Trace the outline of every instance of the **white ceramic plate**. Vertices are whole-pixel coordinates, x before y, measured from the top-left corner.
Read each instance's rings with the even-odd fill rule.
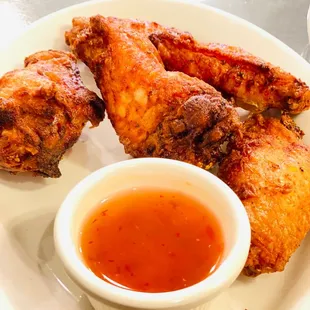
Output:
[[[56,211],[67,193],[76,183],[91,172],[105,165],[127,158],[108,120],[105,120],[99,128],[84,131],[79,141],[65,157],[60,166],[63,176],[59,179],[50,179],[34,178],[24,175],[15,176],[0,171],[0,310],[21,310],[92,309],[83,295],[66,276],[60,263],[54,252],[52,233],[53,222]],[[64,31],[70,28],[72,18],[80,15],[89,16],[97,14],[147,19],[189,31],[198,39],[204,41],[215,41],[240,46],[294,74],[310,84],[310,65],[292,50],[272,36],[252,24],[226,13],[204,5],[171,0],[114,0],[101,0],[71,7],[44,18],[35,23],[5,50],[0,51],[0,73],[22,66],[24,57],[36,51],[50,48],[59,49],[67,49],[63,37]],[[209,310],[310,310],[310,240],[309,235],[300,248],[294,255],[284,272],[270,275],[263,275],[255,279],[249,279],[242,276],[227,291],[211,302]],[[306,133],[305,141],[310,144],[310,111],[297,117],[297,122]],[[82,76],[86,86],[97,91],[91,75],[87,69],[81,65]]]

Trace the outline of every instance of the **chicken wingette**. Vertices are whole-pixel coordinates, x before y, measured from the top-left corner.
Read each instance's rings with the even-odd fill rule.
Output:
[[[5,74],[0,79],[0,168],[14,173],[27,171],[47,177],[57,177],[61,175],[58,164],[64,153],[69,148],[77,141],[86,122],[91,121],[93,126],[97,126],[104,117],[104,104],[102,100],[83,86],[76,63],[76,59],[73,54],[59,51],[50,50],[36,53],[25,59],[25,68],[12,71]]]
[[[240,135],[236,135],[234,139],[228,145],[229,154],[220,165],[218,176],[232,188],[243,202],[250,220],[252,235],[249,255],[243,272],[249,276],[256,276],[263,273],[282,271],[292,255],[298,247],[310,229],[310,147],[305,145],[301,140],[302,133],[288,116],[282,116],[282,123],[276,118],[265,118],[261,115],[257,115],[246,121]]]
[[[188,33],[179,33],[175,31],[166,31],[160,32],[158,31],[150,36],[151,40],[157,48],[161,58],[167,70],[183,72],[191,76],[199,78],[203,80],[225,94],[234,98],[237,105],[254,112],[261,112],[270,108],[274,108],[296,114],[310,108],[310,91],[308,86],[303,82],[292,75],[269,63],[251,54],[240,48],[221,44],[213,43],[203,44],[198,42]]]
[[[66,40],[71,49],[92,71],[98,86],[106,103],[107,113],[126,152],[135,157],[162,157],[182,160],[206,168],[211,167],[221,156],[221,145],[239,126],[239,118],[233,107],[213,87],[202,81],[178,72],[167,72],[164,67],[156,49],[148,37],[152,32],[165,28],[155,23],[109,17],[104,17],[99,15],[89,18],[74,18],[73,23],[73,28],[65,34]]]

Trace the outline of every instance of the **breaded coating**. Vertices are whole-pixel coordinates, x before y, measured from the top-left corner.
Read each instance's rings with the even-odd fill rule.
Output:
[[[201,79],[213,86],[218,90],[235,99],[237,105],[254,112],[261,112],[269,108],[275,108],[295,114],[302,112],[310,108],[310,91],[308,86],[303,82],[292,75],[269,63],[251,54],[240,48],[216,43],[203,44],[198,42],[189,34],[181,34],[174,31],[166,31],[159,33],[155,33],[150,36],[151,40],[157,48],[167,70],[179,71]]]
[[[249,276],[256,276],[260,274],[284,270],[286,264],[310,229],[310,147],[306,146],[301,140],[302,133],[288,116],[282,118],[283,125],[277,118],[265,118],[261,115],[256,115],[245,122],[242,134],[229,144],[230,155],[226,157],[220,165],[219,172],[219,177],[233,189],[242,201],[249,216],[252,233],[250,252],[243,272]]]
[[[74,54],[52,50],[35,53],[25,59],[25,68],[12,71],[5,74],[0,80],[0,168],[14,173],[30,171],[37,175],[56,178],[61,175],[58,164],[64,153],[69,148],[77,141],[86,122],[91,121],[93,126],[97,126],[104,116],[104,104],[102,100],[83,86]]]
[[[92,70],[98,86],[106,103],[107,113],[126,152],[135,157],[162,157],[176,159],[192,163],[205,168],[212,166],[222,154],[220,146],[239,126],[239,118],[232,106],[212,87],[200,80],[177,72],[166,72],[156,49],[149,39],[149,34],[157,30],[165,28],[155,23],[128,19],[122,19],[111,17],[104,17],[99,15],[89,18],[74,18],[73,23],[73,28],[65,34],[66,40],[72,51]]]

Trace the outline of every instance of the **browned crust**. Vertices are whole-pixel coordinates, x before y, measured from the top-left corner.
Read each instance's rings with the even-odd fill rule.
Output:
[[[65,34],[66,42],[74,53],[92,70],[97,84],[106,103],[108,116],[119,137],[120,141],[124,146],[126,152],[135,157],[143,157],[147,156],[171,158],[189,162],[202,167],[208,168],[218,161],[222,154],[221,145],[232,134],[238,130],[240,122],[237,114],[228,101],[223,98],[219,92],[205,82],[178,72],[167,72],[164,67],[156,49],[147,37],[153,32],[166,28],[155,23],[110,17],[105,17],[99,15],[88,18],[73,18],[73,28]]]
[[[161,57],[165,65],[168,70],[179,71],[203,80],[222,92],[235,98],[237,104],[244,108],[257,112],[263,111],[269,108],[275,108],[296,114],[310,108],[310,92],[308,86],[303,82],[292,75],[269,63],[251,54],[240,48],[216,43],[202,44],[198,42],[189,34],[181,34],[171,31],[164,31],[166,32],[154,33],[149,37],[158,50]]]
[[[310,229],[310,189],[309,185],[310,175],[310,148],[302,143],[300,139],[300,131],[287,115],[283,121],[289,126],[289,130],[276,118],[265,118],[261,115],[256,115],[246,121],[240,136],[236,136],[234,140],[229,143],[228,148],[230,153],[220,165],[218,176],[232,188],[243,202],[250,220],[252,234],[250,251],[243,273],[249,276],[256,276],[263,273],[282,271],[292,255],[296,250]]]
[[[14,173],[29,171],[43,176],[56,178],[61,175],[58,165],[64,153],[77,141],[86,122],[90,120],[94,127],[98,125],[104,116],[104,105],[101,99],[83,86],[74,54],[52,50],[35,53],[25,59],[25,68],[6,73],[0,80],[0,168]]]

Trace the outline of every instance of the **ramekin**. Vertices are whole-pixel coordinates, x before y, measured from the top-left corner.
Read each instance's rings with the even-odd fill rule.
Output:
[[[67,196],[61,206],[56,217],[54,229],[55,248],[69,276],[86,294],[96,310],[127,309],[166,309],[173,310],[205,308],[202,306],[231,285],[239,275],[246,261],[250,244],[250,227],[249,220],[244,207],[238,197],[227,185],[214,175],[207,171],[186,163],[173,160],[154,158],[144,158],[142,159],[131,159],[104,167],[92,173],[75,186]],[[154,187],[181,191],[201,201],[217,218],[221,226],[224,237],[224,254],[219,266],[211,275],[202,281],[190,287],[175,291],[164,293],[146,293],[127,290],[108,283],[97,277],[84,263],[79,249],[80,229],[85,219],[93,209],[106,197],[118,192],[133,187]]]

